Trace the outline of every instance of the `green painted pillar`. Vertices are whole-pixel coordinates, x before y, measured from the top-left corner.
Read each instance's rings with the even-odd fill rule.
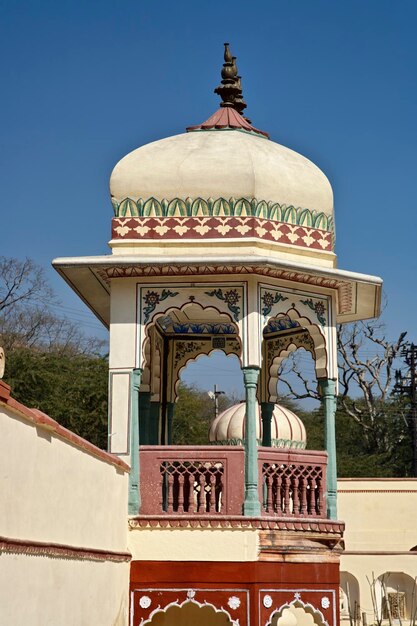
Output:
[[[140,494],[139,476],[140,470],[139,447],[139,389],[141,380],[142,370],[137,368],[132,370],[131,381],[131,409],[130,432],[130,466],[131,466],[129,478],[128,511],[129,515],[138,515],[141,503]]]
[[[269,447],[272,445],[271,428],[272,416],[274,408],[274,403],[268,402],[262,402],[261,405],[262,431],[263,429],[262,438],[262,446]]]
[[[173,433],[173,423],[175,407],[175,403],[173,402],[167,402],[167,439],[168,445],[172,445]]]
[[[139,431],[140,441],[142,445],[146,445],[150,443],[150,438],[149,434],[150,426],[150,400],[151,396],[150,392],[139,392]]]
[[[336,446],[335,418],[336,406],[336,381],[329,379],[324,379],[319,381],[319,385],[325,421],[325,444],[328,455],[327,478],[327,515],[329,519],[337,519],[337,469]]]
[[[159,435],[160,413],[160,409],[161,405],[160,402],[150,402],[150,411],[149,444],[152,445],[160,445]]]
[[[245,497],[243,507],[243,514],[246,516],[260,516],[261,512],[261,505],[259,500],[258,483],[258,453],[256,432],[257,408],[257,400],[256,395],[257,383],[259,375],[259,367],[242,367],[246,398],[245,437]]]

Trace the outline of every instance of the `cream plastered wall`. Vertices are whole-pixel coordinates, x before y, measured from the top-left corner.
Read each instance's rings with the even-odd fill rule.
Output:
[[[258,557],[259,544],[258,531],[254,529],[166,529],[154,528],[152,529],[132,529],[128,536],[128,548],[132,555],[132,560],[200,561],[256,561]]]
[[[1,486],[0,535],[9,538],[65,544],[73,546],[118,551],[126,551],[126,527],[128,474],[123,470],[82,450],[40,426],[36,426],[8,407],[0,404],[0,468]]]
[[[153,241],[133,241],[113,240],[109,242],[113,255],[134,255],[140,258],[152,256],[157,258],[174,257],[182,257],[193,252],[200,255],[205,259],[230,258],[231,262],[238,255],[255,256],[291,262],[310,263],[315,266],[326,268],[333,268],[337,267],[336,255],[332,252],[292,246],[285,244],[273,244],[259,239],[253,240],[244,238],[227,243],[223,240],[205,240],[203,246],[201,240],[175,240],[157,243]]]
[[[344,572],[354,577],[358,583],[360,610],[366,613],[368,624],[373,624],[374,616],[369,580],[391,572],[400,572],[414,579],[417,574],[417,552],[409,550],[417,545],[417,533],[415,521],[417,514],[417,479],[338,479],[338,517],[346,522],[345,539],[345,551],[341,556],[340,569],[343,581]],[[355,583],[351,580],[351,595],[354,595],[353,587]],[[342,621],[350,621],[346,614]]]
[[[387,551],[408,551],[417,544],[417,532],[415,526],[410,520],[417,518],[417,479],[338,479],[338,517],[346,522],[345,539],[346,550]]]
[[[129,602],[129,563],[82,561],[68,559],[64,560],[42,556],[29,556],[22,554],[2,554],[0,558],[0,624],[7,626],[84,626],[127,626]]]

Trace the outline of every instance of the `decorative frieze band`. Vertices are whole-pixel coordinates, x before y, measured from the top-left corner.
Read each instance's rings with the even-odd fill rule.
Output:
[[[305,248],[331,252],[333,247],[333,236],[331,232],[326,230],[254,217],[237,217],[212,216],[208,217],[120,217],[112,219],[112,240],[153,240],[216,239],[232,239],[253,238],[282,244],[299,246]]]
[[[344,523],[336,521],[315,519],[313,520],[300,518],[296,519],[280,518],[252,518],[208,515],[199,517],[193,515],[192,517],[167,515],[161,516],[156,516],[144,515],[129,519],[129,525],[131,529],[140,528],[194,528],[247,529],[278,530],[321,533],[329,533],[339,535],[343,533],[344,529]]]
[[[188,198],[184,200],[179,198],[158,200],[153,198],[134,200],[130,198],[126,198],[119,202],[112,198],[115,217],[191,217],[224,216],[253,217],[334,232],[333,217],[319,211],[282,204],[275,202],[268,202],[264,200],[241,198],[210,198],[206,199],[200,198]]]
[[[51,558],[71,559],[97,561],[127,562],[131,561],[131,554],[126,552],[118,552],[72,546],[60,544],[0,537],[0,553],[22,554],[33,556],[43,556]]]

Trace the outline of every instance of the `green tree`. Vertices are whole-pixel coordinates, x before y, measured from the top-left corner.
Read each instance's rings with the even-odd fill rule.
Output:
[[[8,353],[6,361],[5,382],[11,385],[14,398],[31,408],[36,408],[44,412],[61,424],[103,449],[107,449],[108,364],[107,358],[80,354],[71,355],[54,352],[45,352],[28,348],[18,348]]]
[[[207,392],[184,383],[180,382],[179,388],[178,401],[176,405],[173,424],[173,443],[177,445],[207,445],[209,441],[208,436],[211,421],[214,417],[214,402],[209,397]],[[219,411],[223,411],[234,402],[234,398],[230,398],[226,395],[222,395],[218,397]]]

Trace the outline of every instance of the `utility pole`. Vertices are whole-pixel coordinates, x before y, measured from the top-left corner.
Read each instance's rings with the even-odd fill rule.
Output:
[[[396,370],[395,375],[396,382],[394,386],[394,393],[408,398],[410,403],[410,427],[412,439],[413,453],[413,457],[412,472],[414,477],[417,477],[417,345],[406,343],[401,352],[401,356],[409,368],[407,373],[404,377],[401,370]]]
[[[208,394],[210,398],[214,400],[214,413],[215,419],[218,415],[219,411],[218,398],[221,395],[226,393],[217,389],[217,385],[215,383],[214,385],[214,391],[209,391]]]

